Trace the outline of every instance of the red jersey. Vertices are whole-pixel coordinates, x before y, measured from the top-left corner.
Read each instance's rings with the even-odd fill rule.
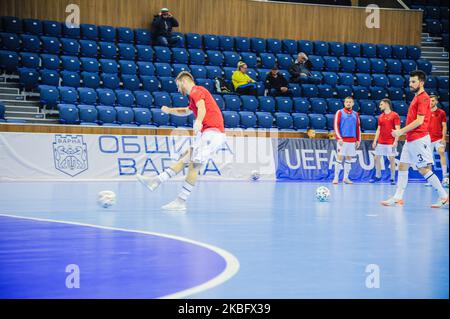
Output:
[[[420,94],[414,97],[408,110],[406,125],[408,125],[417,119],[418,114],[419,115],[425,116],[423,124],[414,129],[406,133],[406,140],[409,142],[416,140],[429,135],[429,124],[431,116],[430,101],[430,97],[425,91]]]
[[[196,103],[204,99],[206,112],[203,122],[203,126],[201,132],[203,132],[208,129],[217,129],[223,133],[224,131],[224,122],[223,118],[222,113],[216,102],[210,93],[207,89],[201,86],[194,86],[191,91],[189,95],[189,108],[194,114],[197,119],[197,108]]]
[[[378,144],[391,145],[393,145],[395,139],[392,135],[392,130],[393,130],[397,129],[395,127],[396,125],[400,126],[400,119],[399,115],[395,112],[394,113],[393,111],[388,114],[384,113],[384,112],[380,115],[378,119],[379,133]]]
[[[432,143],[439,140],[442,140],[443,136],[442,131],[443,127],[443,123],[446,123],[446,115],[445,111],[439,108],[438,107],[435,111],[431,111],[431,118],[429,126],[429,131]]]
[[[360,141],[361,139],[360,124],[360,120],[359,115],[358,113],[353,111],[354,110],[348,110],[344,108],[342,110],[347,114],[352,114],[354,113],[356,117],[356,131],[355,133],[356,137],[342,137],[341,126],[341,110],[337,111],[334,118],[334,128],[336,136],[336,137],[339,141],[340,138],[344,142],[353,142]]]

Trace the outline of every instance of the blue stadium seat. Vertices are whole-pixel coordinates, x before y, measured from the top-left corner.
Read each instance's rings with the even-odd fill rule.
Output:
[[[372,100],[380,100],[388,97],[388,93],[386,88],[373,86],[373,87],[370,88],[370,95]]]
[[[18,35],[11,33],[2,33],[4,32],[0,33],[0,41],[1,47],[3,50],[16,51],[20,51],[20,38]]]
[[[327,102],[325,99],[321,98],[311,98],[310,100],[311,108],[311,112],[317,114],[325,114],[327,111]]]
[[[292,62],[292,56],[288,54],[276,54],[276,56],[278,68],[288,70]]]
[[[335,90],[332,86],[325,84],[320,84],[322,85],[317,85],[317,88],[319,93],[319,97],[322,98],[328,99],[329,98],[333,98],[333,97],[335,94]]]
[[[79,73],[78,72],[66,71],[61,71],[60,74],[62,80],[61,85],[65,86],[72,87],[76,88],[80,86],[80,84],[81,78]]]
[[[40,53],[41,49],[41,43],[39,38],[37,35],[21,34],[20,36],[22,44],[22,51],[29,52]]]
[[[109,89],[99,88],[98,90],[97,88],[98,103],[99,105],[114,106],[116,103],[116,96],[113,90]]]
[[[260,110],[263,112],[271,112],[271,113],[275,112],[276,107],[276,103],[274,98],[273,97],[265,96],[260,96],[258,97],[260,108]]]
[[[174,47],[181,48],[185,48],[185,44],[186,40],[185,39],[185,35],[183,33],[177,32],[172,32],[172,36],[177,37],[178,37],[179,41]]]
[[[365,58],[356,57],[354,60],[355,60],[356,66],[356,72],[361,73],[370,73],[371,69],[371,67],[369,59]]]
[[[239,52],[248,52],[252,51],[250,49],[251,44],[250,43],[250,39],[246,37],[235,37],[235,43],[236,51]]]
[[[352,87],[354,86],[344,85],[337,85],[336,87],[337,97],[341,99],[344,99],[349,96],[353,96],[353,91]]]
[[[141,83],[138,76],[136,75],[122,75],[123,88],[127,90],[133,91],[140,90],[141,88]]]
[[[47,105],[47,106],[52,108],[56,107],[59,102],[60,96],[59,97],[59,92],[56,86],[54,86],[40,85],[39,88],[41,105]]]
[[[175,79],[171,77],[160,77],[161,89],[163,91],[165,91],[169,93],[174,93],[178,92],[177,86],[175,82]]]
[[[222,96],[218,94],[214,94],[212,95],[218,106],[221,110],[224,110],[225,108],[225,102],[222,97]]]
[[[426,78],[425,87],[426,90],[431,89],[435,89],[439,86],[438,85],[437,77],[431,76],[429,76]]]
[[[258,73],[257,81],[265,82],[267,75],[270,71],[270,69],[257,69],[257,75]]]
[[[360,57],[361,55],[361,45],[358,43],[354,43],[348,42],[350,43],[345,43],[345,47],[346,55],[352,57]]]
[[[395,74],[393,75],[388,75],[389,85],[392,87],[399,88],[403,88],[405,85],[405,79],[404,77],[400,75],[395,75]]]
[[[165,63],[170,63],[172,54],[171,50],[167,47],[158,46],[154,46],[153,48],[155,52],[155,61]]]
[[[200,49],[189,49],[190,63],[196,65],[205,65],[206,54]]]
[[[170,122],[169,120],[170,125],[177,127],[190,127],[190,125],[188,122],[188,116],[178,116],[171,114],[170,113],[169,119],[170,117]]]
[[[399,60],[408,58],[407,57],[407,47],[402,45],[392,45],[392,57],[395,59],[399,59]]]
[[[212,94],[216,93],[215,92],[215,86],[213,80],[209,79],[197,79],[197,84],[204,87]]]
[[[97,103],[97,94],[95,90],[96,89],[83,87],[84,88],[79,88],[77,89],[79,98],[79,103],[81,104],[92,105],[96,105]]]
[[[137,55],[137,60],[147,62],[152,62],[153,60],[154,55],[154,51],[151,46],[143,45],[136,45]]]
[[[292,97],[300,97],[302,95],[301,86],[298,84],[294,83],[290,83],[288,84],[288,88],[292,93]]]
[[[134,93],[135,99],[135,103],[137,107],[142,108],[151,108],[151,107],[153,104],[153,97],[150,92],[146,91],[135,91]]]
[[[124,60],[135,60],[136,55],[136,51],[134,46],[132,44],[126,43],[119,43],[117,44],[119,55],[119,59]]]
[[[217,77],[222,77],[222,69],[218,66],[206,66],[207,74],[207,78],[212,79],[216,78]]]
[[[220,50],[225,51],[234,51],[234,37],[220,35],[219,38],[219,42]]]
[[[184,64],[172,64],[172,73],[173,77],[177,77],[180,72],[184,71],[191,72],[191,71],[188,65]],[[221,73],[221,69],[219,67],[220,71]]]
[[[341,72],[348,73],[352,73],[355,71],[356,65],[355,61],[353,58],[349,57],[340,57],[339,60],[340,60]]]
[[[397,100],[403,100],[404,98],[404,93],[403,89],[394,87],[389,87],[387,88],[389,99],[393,100],[391,101]]]
[[[114,43],[104,42],[98,42],[100,58],[109,59],[116,59],[117,55],[117,48],[115,44]]]
[[[45,36],[41,37],[42,49],[42,53],[56,54],[56,55],[60,53],[61,45],[61,44],[57,38],[53,37],[43,37]]]
[[[275,118],[275,123],[279,130],[288,130],[293,129],[293,120],[292,116],[288,113],[282,112],[278,112],[274,114]]]
[[[62,54],[68,55],[72,55],[76,56],[78,55],[80,50],[80,46],[78,42],[74,39],[65,38],[61,38],[60,41],[61,41],[62,49]]]
[[[339,83],[338,82],[339,79],[337,74],[333,72],[323,72],[322,74],[323,76],[324,84],[330,85],[334,87],[335,86]]]
[[[299,40],[298,43],[298,50],[295,52],[291,54],[302,52],[308,55],[310,55],[314,54],[314,48],[313,43],[312,41],[304,40]]]
[[[361,124],[361,130],[366,133],[374,133],[377,129],[377,120],[374,116],[368,115],[362,115],[360,116]]]
[[[102,73],[101,75],[101,79],[103,83],[103,87],[105,88],[114,89],[112,90],[118,89],[120,85],[120,81],[118,75],[116,74]]]
[[[85,87],[96,89],[99,87],[100,87],[100,77],[98,73],[96,72],[87,72],[83,71],[82,73],[81,71],[81,77],[84,88]]]
[[[367,58],[376,58],[377,56],[377,48],[375,44],[364,43],[361,47],[361,56]]]
[[[236,71],[236,68],[230,67],[224,67],[223,70],[225,78],[225,79],[229,81],[230,84],[231,82],[233,73]]]
[[[266,40],[262,38],[252,38],[250,39],[251,45],[251,51],[258,54],[267,52],[266,51]]]
[[[293,121],[293,125],[295,130],[306,132],[309,126],[310,119],[309,118],[307,114],[303,113],[293,113],[292,115]]]
[[[393,110],[396,112],[401,116],[406,116],[408,112],[408,106],[406,102],[404,101],[394,101],[392,102],[393,106]]]
[[[392,57],[392,47],[389,45],[381,44],[379,44],[375,47],[377,47],[377,54],[378,58],[385,59],[393,58]]]
[[[98,114],[98,122],[100,125],[113,126],[118,126],[117,119],[117,112],[115,108],[116,107],[108,106],[97,106]]]
[[[169,63],[160,63],[156,62],[154,64],[157,76],[170,77],[172,74],[172,69]]]
[[[80,37],[80,27],[78,26],[73,25],[67,23],[67,22],[62,24],[62,35],[64,38],[75,39],[79,39]]]
[[[242,59],[241,58],[240,55],[236,52],[229,51],[225,51],[223,52],[224,62],[224,66],[229,67],[236,67],[238,62]]]
[[[187,33],[186,36],[186,44],[188,49],[201,49],[202,47],[202,36],[198,34],[194,33]]]
[[[439,89],[438,94],[439,98],[441,102],[448,102],[449,100],[449,90],[447,89]]]
[[[163,106],[171,106],[172,104],[172,102],[169,93],[165,92],[153,92],[154,101],[154,105],[157,107],[161,108]]]
[[[328,99],[327,102],[327,111],[328,113],[335,114],[336,112],[344,107],[342,100],[338,99]]]
[[[430,75],[432,71],[432,66],[431,62],[425,59],[420,59],[416,61],[417,63],[417,67],[418,69],[423,71],[428,75]]]
[[[22,67],[38,69],[40,65],[40,58],[38,54],[34,53],[31,53],[23,52],[21,53],[20,54],[20,63]],[[11,71],[15,71],[17,67],[18,59],[17,53],[9,51],[0,51],[0,68],[5,68],[2,63],[9,64],[8,60],[12,60],[11,61],[14,66],[14,67]],[[1,58],[4,53],[5,57]],[[3,59],[7,59],[5,60],[1,60]]]
[[[354,77],[352,73],[338,73],[338,78],[339,76],[338,83],[339,85],[352,86],[354,85]]]
[[[133,127],[137,126],[134,120],[134,112],[132,108],[128,107],[116,107],[117,115],[117,122],[122,126]]]
[[[322,71],[325,65],[324,59],[320,56],[313,55],[309,56],[309,60],[312,64],[312,70],[315,71]]]
[[[245,111],[254,112],[258,110],[259,104],[258,99],[254,96],[249,96],[243,95],[241,96],[240,96],[242,103],[242,109]]]
[[[372,76],[373,80],[372,85],[380,87],[385,88],[389,86],[389,80],[387,76],[383,74],[373,74]]]
[[[340,70],[340,66],[339,59],[336,57],[328,56],[324,56],[323,58],[325,63],[325,67],[324,70],[331,72],[337,72]]]
[[[102,73],[113,74],[117,74],[119,69],[118,70],[118,65],[116,61],[115,60],[107,59],[101,59],[99,60],[102,72]]]
[[[43,54],[41,56],[42,64],[42,68],[53,70],[59,70],[61,62],[58,56],[57,55]]]
[[[79,41],[80,47],[80,56],[93,58],[97,58],[98,54],[98,49],[97,44],[95,41],[89,40],[81,40]]]
[[[60,97],[60,101],[63,103],[70,104],[74,104],[78,103],[78,94],[76,88],[72,87],[61,86],[59,87],[58,88]]]
[[[260,56],[261,60],[262,68],[270,69],[275,65],[276,61],[276,59],[274,55],[270,53],[261,53]]]
[[[54,37],[60,37],[62,32],[62,23],[60,22],[47,20],[42,22],[43,28],[43,33],[45,36]]]
[[[405,99],[409,104],[413,99],[415,95],[414,94],[409,88],[409,87],[404,89]]]
[[[144,29],[135,29],[135,41],[137,45],[147,45],[145,46],[151,45],[151,40],[152,42],[150,30]]]
[[[365,100],[369,99],[369,96],[370,92],[368,88],[360,86],[353,86],[353,95],[354,99],[359,100]]]
[[[139,75],[155,75],[155,68],[152,62],[144,62],[140,61],[138,62],[137,63],[138,71]]]
[[[417,60],[421,57],[421,48],[417,46],[412,45],[408,45],[410,46],[407,46],[407,57],[408,59]]]
[[[310,107],[310,103],[308,99],[307,98],[299,97],[295,97],[294,99],[293,97],[294,111],[294,112],[299,113],[309,113]]]
[[[131,91],[126,89],[124,90],[117,90],[115,91],[117,104],[118,106],[127,107],[133,107],[135,103],[135,97]]]
[[[219,38],[217,35],[205,34],[203,37],[204,46],[205,50],[213,50],[217,51],[220,50],[220,43]]]
[[[359,100],[360,109],[360,113],[363,114],[367,115],[371,115],[375,114],[377,106],[375,102],[375,101],[364,99],[363,100]]]
[[[257,118],[254,112],[246,111],[241,111],[240,113],[239,111],[240,120],[240,124],[242,128],[247,129],[253,129],[257,127]]]
[[[345,55],[345,47],[343,43],[339,42],[329,42],[329,47],[330,55],[338,58]]]
[[[310,121],[310,125],[312,129],[313,129],[317,132],[326,131],[327,127],[327,121],[326,117],[322,114],[309,114],[308,116]]]
[[[275,97],[276,102],[277,106],[277,111],[280,112],[291,113],[293,109],[293,102],[291,98],[289,97]]]
[[[304,98],[305,97],[312,98],[317,97],[319,96],[319,92],[317,86],[312,84],[302,84],[301,86]]]
[[[44,69],[40,70],[40,75],[41,81],[39,82],[43,85],[54,86],[58,86],[60,81],[59,74],[56,70],[53,70]]]
[[[315,55],[324,56],[328,56],[329,54],[329,46],[328,42],[320,41],[315,41],[313,45],[314,49],[314,53]],[[295,54],[296,52],[296,51],[292,53]]]
[[[241,101],[238,95],[224,95],[223,98],[225,102],[225,110],[230,111],[240,111],[241,109]]]
[[[282,41],[278,39],[277,39],[269,38],[271,39],[267,39],[266,44],[267,42],[267,52],[270,53],[274,54],[278,54],[282,53]]]
[[[64,70],[68,71],[72,71],[76,72],[80,71],[81,64],[78,58],[73,56],[61,56],[62,68]]]
[[[151,111],[147,108],[135,108],[133,109],[134,113],[134,116],[136,124],[143,127],[147,127],[151,126],[152,122],[152,115]]]
[[[269,112],[258,112],[254,113],[256,114],[258,126],[260,128],[269,129],[273,127],[273,123],[274,119],[271,113]]]
[[[448,89],[449,87],[449,78],[445,76],[438,76],[437,79],[437,87],[440,89]]]
[[[23,23],[21,19],[17,17],[11,16],[4,16],[2,17],[1,17],[4,30],[7,32],[14,33],[22,33],[23,31]]]
[[[71,104],[58,104],[59,114],[60,118],[59,120],[61,124],[68,124],[70,125],[79,124],[80,120],[79,119],[79,113],[78,109],[75,105]]]
[[[244,52],[240,53],[242,60],[246,63],[249,68],[256,68],[257,66],[257,58],[256,54],[248,52]]]
[[[403,72],[404,74],[408,74],[412,71],[416,70],[417,69],[417,65],[415,61],[413,60],[409,60],[403,59],[405,60],[401,60]]]
[[[223,111],[224,124],[225,128],[238,128],[240,125],[240,118],[237,112],[235,111],[230,111],[226,110],[228,111]]]
[[[205,66],[201,65],[190,65],[191,73],[195,79],[202,78],[207,78],[207,71]]]
[[[218,66],[222,66],[224,58],[221,52],[219,51],[214,51],[208,50],[206,52],[208,63],[208,65]]]
[[[121,27],[117,28],[117,41],[120,43],[126,43],[133,44],[134,42],[134,31],[130,28],[124,27]]]
[[[402,65],[400,61],[395,59],[386,59],[387,69],[387,73],[390,74],[402,74]]]
[[[170,96],[171,96],[172,104],[173,107],[187,107],[189,104],[189,98],[179,93],[171,93]]]
[[[80,38],[85,40],[98,41],[98,29],[97,25],[91,24],[80,24]]]
[[[373,58],[371,60],[370,58],[371,72],[374,73],[385,73],[386,69],[386,63],[383,59]]]
[[[9,51],[0,51],[0,69],[3,69],[9,72],[15,72],[17,69],[19,65],[19,56],[17,52]],[[28,67],[22,63],[23,67],[27,69],[34,69],[36,68],[30,67]]]
[[[110,26],[98,26],[98,39],[103,42],[116,42],[116,30],[114,27]]]
[[[184,48],[172,48],[172,52],[173,62],[175,63],[184,64],[188,64],[189,62],[189,55],[186,49]]]
[[[137,75],[137,65],[133,62],[135,61],[123,60],[119,60],[119,63],[121,74]]]
[[[78,104],[79,115],[80,125],[98,125],[97,121],[98,115],[98,111],[95,106],[91,105],[87,105],[81,104],[79,106]]]
[[[335,114],[325,114],[326,124],[326,128],[330,131],[334,131],[334,120]]]

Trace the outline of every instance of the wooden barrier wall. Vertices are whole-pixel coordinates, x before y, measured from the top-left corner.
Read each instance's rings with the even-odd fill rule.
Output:
[[[203,34],[215,34],[283,39],[336,41],[365,43],[378,43],[412,45],[420,45],[422,13],[418,11],[413,11],[390,9],[381,9],[380,15],[381,27],[377,29],[367,29],[366,24],[367,13],[363,7],[339,7],[273,2],[264,2],[249,0],[0,0],[0,15],[9,15],[24,18],[32,18],[65,21],[67,14],[64,10],[69,3],[78,4],[80,8],[80,22],[102,25],[123,26],[134,28],[145,28],[149,26],[153,16],[161,7],[168,7],[180,23],[179,32],[193,32]]]

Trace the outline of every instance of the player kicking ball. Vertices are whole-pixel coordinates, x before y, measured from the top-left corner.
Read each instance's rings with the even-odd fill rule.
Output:
[[[426,75],[422,70],[411,71],[409,82],[410,90],[416,95],[409,106],[405,128],[392,130],[392,136],[398,138],[406,133],[406,141],[403,147],[400,159],[397,188],[396,193],[392,197],[380,203],[385,206],[404,206],[403,196],[408,182],[408,173],[410,165],[416,165],[420,173],[432,186],[439,193],[439,198],[436,203],[431,206],[433,208],[439,208],[448,205],[449,199],[448,195],[441,184],[438,178],[432,171],[433,158],[431,141],[429,131],[429,125],[431,118],[430,98],[423,88],[426,80]]]
[[[357,112],[353,111],[354,100],[351,96],[344,99],[344,108],[336,112],[334,119],[334,129],[337,141],[337,159],[335,163],[335,172],[333,182],[334,185],[338,184],[340,171],[344,168],[344,175],[343,182],[346,184],[354,184],[349,178],[349,174],[351,169],[352,160],[356,155],[356,149],[359,148],[361,136],[360,127],[360,120]],[[345,156],[345,161],[343,162]]]
[[[388,99],[384,99],[380,101],[379,107],[382,112],[378,119],[378,126],[373,143],[373,147],[375,151],[375,161],[376,173],[375,178],[369,182],[374,183],[381,181],[381,159],[384,155],[389,158],[391,175],[390,178],[391,185],[395,185],[395,159],[397,152],[398,138],[394,138],[391,131],[400,129],[400,118],[398,114],[392,110],[392,102]]]
[[[226,141],[226,137],[224,133],[224,123],[221,111],[213,97],[205,87],[195,85],[193,76],[188,72],[184,71],[179,73],[176,79],[177,88],[181,94],[189,96],[189,106],[180,108],[171,108],[164,106],[160,110],[173,115],[182,116],[187,116],[192,112],[196,118],[194,122],[193,129],[195,138],[191,148],[182,154],[179,160],[169,168],[160,173],[157,177],[150,178],[137,175],[138,180],[150,190],[154,191],[164,182],[175,176],[188,164],[188,171],[182,188],[177,198],[161,208],[166,210],[181,211],[186,211],[186,202],[194,187],[201,167],[208,161],[208,159],[220,149]]]

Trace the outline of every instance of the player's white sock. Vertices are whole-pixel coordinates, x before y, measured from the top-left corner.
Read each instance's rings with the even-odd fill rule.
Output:
[[[375,174],[376,178],[381,178],[381,168],[376,167],[376,176]]]
[[[351,162],[345,161],[344,166],[344,180],[348,179],[349,178],[349,174],[351,169]]]
[[[440,198],[446,198],[448,195],[442,185],[438,178],[434,173],[433,171],[429,171],[424,177],[427,181],[428,183],[432,185],[432,186],[438,193]]]
[[[442,166],[442,173],[443,177],[444,177],[448,175],[447,170],[447,165],[445,164],[440,165]]]
[[[337,180],[339,179],[339,175],[342,168],[342,161],[340,161],[336,160],[335,163],[335,171],[334,180],[338,181]]]
[[[395,180],[395,170],[396,172],[395,164],[392,168],[391,166],[391,174],[390,178],[391,180]]]
[[[189,183],[190,182],[185,181],[181,190],[178,196],[178,198],[184,201],[186,201],[190,195],[194,187],[195,186]]]
[[[167,169],[163,171],[163,172],[158,175],[158,178],[161,183],[164,182],[173,177],[176,176],[176,172],[172,169],[171,168],[167,168]]]
[[[397,199],[403,199],[404,192],[407,186],[408,182],[408,171],[399,171],[398,174],[398,179],[396,193],[394,194],[394,198]]]

